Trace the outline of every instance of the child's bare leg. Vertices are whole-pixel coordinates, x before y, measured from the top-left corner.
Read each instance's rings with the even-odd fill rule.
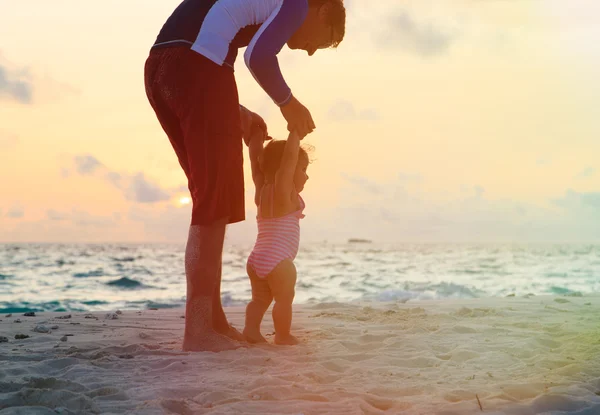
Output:
[[[262,319],[270,304],[269,304],[253,300],[247,305],[246,312],[245,327],[243,331],[243,336],[248,343],[267,343],[266,339],[262,335],[260,331],[260,327]]]
[[[246,311],[245,326],[243,335],[248,343],[267,343],[266,339],[260,334],[260,327],[263,317],[271,303],[273,299],[267,280],[259,278],[252,268],[248,266],[247,269],[250,278],[252,289],[252,300],[247,306]]]
[[[267,277],[275,302],[272,312],[272,315],[275,328],[275,343],[281,345],[291,345],[298,344],[299,340],[290,334],[292,315],[292,305],[295,294],[296,270],[294,263],[290,260],[283,260]]]

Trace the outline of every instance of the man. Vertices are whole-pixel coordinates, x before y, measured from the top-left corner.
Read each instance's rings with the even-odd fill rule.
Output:
[[[239,105],[233,68],[238,49],[246,46],[245,62],[254,78],[280,109],[288,124],[288,131],[296,131],[302,138],[316,128],[310,113],[294,96],[280,72],[277,55],[287,42],[288,48],[304,50],[311,56],[319,49],[337,46],[343,39],[345,32],[345,10],[342,0],[184,0],[167,20],[152,47],[145,66],[145,81],[146,93],[160,123],[169,138],[187,178],[193,204],[191,221],[185,255],[187,287],[186,314],[183,351],[222,351],[239,347],[240,333],[229,325],[223,310],[220,297],[221,259],[226,225],[245,220],[242,136],[248,137],[250,128],[262,128],[266,135],[267,128],[261,117]]]

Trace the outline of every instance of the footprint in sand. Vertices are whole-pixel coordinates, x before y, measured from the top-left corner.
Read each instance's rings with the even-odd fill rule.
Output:
[[[452,353],[452,357],[451,360],[457,362],[461,363],[464,362],[480,357],[480,353],[472,352],[474,351],[464,350],[459,350],[457,351]]]
[[[338,355],[337,358],[345,360],[349,362],[360,362],[372,359],[373,358],[377,356],[375,354],[365,353],[357,353],[355,354]]]
[[[340,342],[340,344],[348,350],[354,352],[372,352],[380,348],[382,344],[378,343],[368,343],[362,344],[355,342]]]
[[[348,368],[346,364],[345,363],[341,364],[336,362],[332,360],[320,364],[324,367],[329,370],[334,371],[340,373],[344,373]]]
[[[161,401],[160,405],[166,410],[170,413],[181,415],[191,415],[193,412],[189,407],[186,402],[182,400],[170,399],[165,399]]]
[[[477,330],[470,327],[459,325],[455,325],[452,329],[454,332],[464,334],[472,333],[476,333],[478,332]]]

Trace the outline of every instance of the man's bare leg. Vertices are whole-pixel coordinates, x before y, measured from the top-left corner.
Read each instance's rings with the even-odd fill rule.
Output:
[[[187,286],[186,314],[183,347],[184,351],[217,351],[231,350],[241,346],[238,343],[216,332],[213,328],[213,305],[214,291],[220,278],[221,259],[225,234],[226,220],[222,220],[212,225],[206,226],[194,225],[190,226],[185,256],[185,265]]]
[[[234,340],[240,341],[244,341],[244,337],[239,331],[229,324],[223,309],[221,301],[221,291],[222,269],[222,260],[219,269],[218,280],[213,292],[212,305],[212,319],[213,327],[216,332],[224,335]]]

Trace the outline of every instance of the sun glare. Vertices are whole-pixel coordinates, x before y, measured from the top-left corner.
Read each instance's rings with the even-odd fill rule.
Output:
[[[180,205],[187,205],[191,202],[191,198],[189,197],[181,197],[179,200]]]

